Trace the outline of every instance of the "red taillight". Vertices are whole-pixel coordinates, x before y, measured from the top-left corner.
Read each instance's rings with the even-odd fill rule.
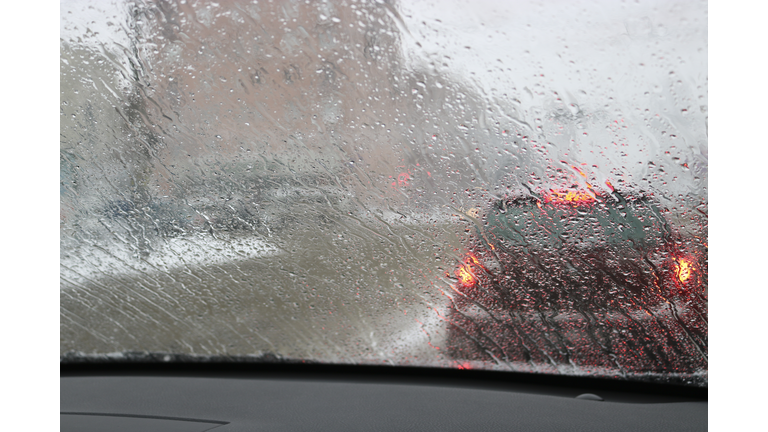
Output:
[[[476,280],[469,269],[467,265],[462,265],[457,271],[457,276],[462,284],[466,286],[470,286],[474,284]]]
[[[676,276],[680,282],[684,283],[689,280],[695,270],[692,261],[685,258],[681,258],[676,260]]]
[[[469,287],[474,285],[477,281],[477,277],[475,275],[476,267],[482,267],[479,261],[475,256],[470,254],[465,261],[456,271],[456,275],[462,285]]]
[[[594,192],[587,190],[558,190],[552,189],[544,195],[544,202],[548,204],[556,204],[581,205],[593,204],[596,200]]]

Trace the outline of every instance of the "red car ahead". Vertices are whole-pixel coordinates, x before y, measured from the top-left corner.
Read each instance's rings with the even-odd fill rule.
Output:
[[[471,367],[473,361],[491,362],[518,370],[613,375],[649,379],[662,375],[688,381],[707,378],[707,244],[675,232],[650,195],[636,196],[620,192],[556,191],[494,201],[482,218],[483,226],[472,239],[464,260],[455,270],[456,280],[447,313],[449,354],[462,367]]]

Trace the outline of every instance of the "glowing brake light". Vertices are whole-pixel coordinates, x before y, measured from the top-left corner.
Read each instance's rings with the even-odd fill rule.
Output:
[[[582,190],[551,190],[544,198],[544,203],[567,204],[572,204],[576,205],[583,204],[589,204],[596,201],[594,194],[590,191]]]
[[[679,280],[684,283],[691,277],[693,272],[695,269],[692,264],[690,260],[684,259],[682,258],[678,260],[676,273]]]
[[[457,275],[460,281],[463,285],[468,286],[474,284],[475,279],[471,272],[465,267],[467,266],[462,265],[457,272]]]
[[[471,254],[467,259],[464,264],[462,264],[456,272],[456,275],[463,286],[471,286],[475,284],[477,280],[476,276],[473,274],[473,270],[472,265],[474,264],[475,266],[482,267],[482,266],[476,257]]]

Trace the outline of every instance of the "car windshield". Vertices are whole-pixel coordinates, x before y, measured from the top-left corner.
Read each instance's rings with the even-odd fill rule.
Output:
[[[565,1],[543,2],[349,0],[149,1],[65,0],[60,7],[60,354],[62,362],[111,359],[273,361],[439,367],[589,376],[707,386],[708,366],[708,142],[707,1]]]

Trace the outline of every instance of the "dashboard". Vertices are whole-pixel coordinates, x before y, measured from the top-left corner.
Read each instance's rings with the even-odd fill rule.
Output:
[[[698,431],[707,429],[707,389],[680,386],[577,377],[544,376],[503,372],[448,370],[434,368],[325,365],[258,365],[221,363],[198,365],[148,364],[99,364],[61,365],[60,409],[61,431],[168,431],[172,432],[235,431],[389,431],[394,430],[439,431]]]

